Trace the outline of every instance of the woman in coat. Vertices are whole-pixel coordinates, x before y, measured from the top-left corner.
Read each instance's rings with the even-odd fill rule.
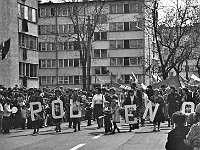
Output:
[[[112,132],[114,135],[115,133],[116,128],[119,134],[120,132],[120,131],[118,127],[117,128],[117,123],[120,123],[120,107],[117,101],[116,100],[111,103],[113,103],[112,106],[111,111],[113,123],[114,128]]]
[[[156,129],[156,125],[158,125],[158,131],[160,131],[160,123],[165,120],[163,109],[164,107],[165,106],[163,97],[160,95],[159,96],[159,91],[160,90],[156,89],[154,90],[154,94],[150,99],[154,104],[155,106],[158,102],[159,106],[155,116],[154,121],[153,120],[154,128],[153,130],[155,133]]]

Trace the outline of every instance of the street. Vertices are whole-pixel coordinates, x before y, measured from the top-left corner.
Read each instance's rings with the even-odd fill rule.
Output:
[[[104,134],[104,128],[96,129],[97,125],[93,121],[93,125],[88,127],[86,122],[82,122],[81,127],[81,131],[73,132],[74,130],[68,127],[68,123],[62,123],[62,132],[57,134],[54,130],[55,127],[53,126],[42,128],[41,127],[39,135],[35,136],[31,135],[33,131],[31,129],[23,130],[20,129],[10,130],[12,132],[8,135],[0,133],[0,150],[34,150],[32,149],[43,150],[47,149],[50,150],[109,150],[124,150],[128,149],[133,150],[164,150],[165,142],[166,144],[167,134],[170,130],[166,123],[162,123],[160,132],[153,132],[153,125],[147,122],[145,127],[141,127],[132,131],[133,132],[129,132],[129,126],[122,121],[119,125],[121,133],[109,134]]]

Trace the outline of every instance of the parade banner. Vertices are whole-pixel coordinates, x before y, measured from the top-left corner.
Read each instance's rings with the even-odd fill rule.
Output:
[[[125,105],[125,119],[126,123],[131,124],[137,124],[138,122],[138,118],[136,116],[136,105]]]
[[[73,99],[70,99],[70,118],[78,118],[82,117],[81,113],[81,109],[80,102],[76,101],[73,101]]]
[[[64,114],[63,101],[59,100],[53,100],[52,103],[52,116],[54,119],[58,119],[63,118]],[[56,112],[59,112],[60,115],[56,115]]]
[[[190,114],[195,112],[195,104],[192,102],[183,102],[181,109],[181,112],[185,114],[186,115],[190,115]]]
[[[36,120],[34,114],[37,113],[41,112],[42,110],[42,106],[40,102],[30,102],[30,106],[31,116],[31,120],[34,121]],[[35,109],[34,111],[33,106],[35,106],[38,105],[38,109]]]
[[[150,120],[151,121],[153,122],[159,106],[158,102],[155,106],[155,108],[153,112],[153,107],[152,102],[149,102],[146,107],[145,111],[143,115],[143,119],[145,119],[147,116],[149,110]]]

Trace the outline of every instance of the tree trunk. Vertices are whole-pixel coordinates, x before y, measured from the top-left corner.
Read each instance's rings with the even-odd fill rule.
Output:
[[[166,72],[163,72],[163,80],[164,80],[168,78],[168,72],[164,71]]]
[[[86,90],[87,89],[86,82],[86,61],[84,59],[82,62],[82,76],[83,86],[83,90]]]

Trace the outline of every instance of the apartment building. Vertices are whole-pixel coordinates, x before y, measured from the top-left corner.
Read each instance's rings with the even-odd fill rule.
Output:
[[[0,11],[0,21],[1,19],[0,28],[0,44],[10,39],[10,47],[6,58],[0,61],[0,85],[7,87],[13,87],[17,85],[20,87],[39,87],[38,72],[38,68],[39,58],[37,42],[38,36],[37,20],[37,16],[38,0],[1,0]]]
[[[101,83],[112,86],[113,83],[118,83],[129,86],[130,76],[133,72],[141,83],[145,83],[145,71],[144,60],[146,56],[146,52],[148,48],[146,48],[146,37],[144,33],[144,12],[143,3],[139,0],[131,0],[113,1],[109,0],[104,3],[103,10],[96,29],[95,29],[92,41],[91,60],[91,84],[94,85]],[[65,88],[72,88],[77,87],[82,88],[82,67],[80,61],[80,49],[77,41],[69,38],[75,33],[75,26],[70,18],[69,11],[71,3],[68,2],[64,3],[54,3],[43,3],[39,4],[38,24],[39,26],[39,56],[40,62],[39,69],[40,87],[50,86],[48,87],[62,86]],[[98,2],[94,1],[85,1],[83,2],[77,2],[77,5],[87,4],[89,10]],[[93,15],[88,13],[87,16],[91,16],[91,20],[93,19]]]

